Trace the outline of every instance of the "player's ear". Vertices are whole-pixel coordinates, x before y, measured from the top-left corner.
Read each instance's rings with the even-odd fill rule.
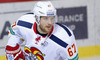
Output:
[[[37,21],[37,16],[35,14],[35,18]]]
[[[35,18],[38,25],[40,25],[40,17],[35,15]]]
[[[36,21],[38,21],[36,14],[35,17]]]

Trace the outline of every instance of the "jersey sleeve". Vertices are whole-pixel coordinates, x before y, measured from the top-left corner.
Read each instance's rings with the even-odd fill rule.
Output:
[[[58,52],[62,60],[78,60],[78,51],[75,39],[74,35],[72,31],[72,29],[71,31],[68,27],[61,24],[57,23],[56,29],[57,29],[55,34],[54,35],[58,38],[60,38],[56,40],[59,41],[60,41],[59,46],[61,46],[61,48],[59,48]]]
[[[22,35],[20,34],[19,27],[15,24],[17,24],[17,20],[14,24],[12,24],[8,31],[8,37],[9,37],[7,45],[14,46],[16,46],[16,44],[20,44],[18,45],[22,44],[23,40],[24,42]]]
[[[19,18],[18,19],[14,24],[13,23],[9,29],[8,33],[9,39],[7,45],[10,45],[15,46],[17,42],[19,45],[25,40],[25,37],[22,35],[25,35],[24,32],[25,34],[24,27],[31,28],[33,23],[34,23],[35,20],[34,15],[35,14],[26,14],[24,15]],[[30,22],[28,23],[25,22]]]
[[[12,25],[11,26],[9,29],[8,33],[8,37],[9,37],[7,45],[5,49],[6,55],[7,60],[18,60],[20,58],[24,59],[23,51],[21,50],[20,45],[21,43],[22,45],[23,40],[22,42],[23,38],[22,40],[22,35],[20,34],[19,27],[15,24],[17,24],[17,21]]]
[[[26,25],[24,21],[29,22],[33,22],[32,17],[33,19],[33,15],[32,14],[28,15],[30,14],[26,15],[21,16],[14,24],[13,23],[9,29],[8,34],[9,39],[7,45],[5,49],[6,51],[6,56],[7,60],[19,60],[20,58],[24,60],[24,57],[23,52],[20,47],[20,46],[23,42],[25,39],[25,35],[26,31],[25,28],[23,28],[26,27],[30,28],[30,24],[28,22]],[[32,23],[31,26],[32,28]],[[23,27],[21,26],[25,26]],[[23,22],[24,22],[24,23],[23,24]]]
[[[69,38],[70,41],[65,43],[69,44],[65,47],[67,48],[63,48],[62,53],[60,53],[64,60],[78,60],[79,59],[78,55],[78,51],[75,39],[73,32],[71,30],[71,36]]]

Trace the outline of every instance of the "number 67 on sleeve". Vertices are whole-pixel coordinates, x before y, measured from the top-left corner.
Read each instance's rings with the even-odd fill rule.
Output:
[[[76,44],[73,44],[67,48],[68,56],[69,59],[67,60],[78,60],[78,51],[76,46],[74,45]]]

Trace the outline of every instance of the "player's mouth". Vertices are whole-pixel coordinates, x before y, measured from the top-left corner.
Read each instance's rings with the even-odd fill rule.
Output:
[[[51,26],[47,26],[45,27],[49,30],[51,30]]]

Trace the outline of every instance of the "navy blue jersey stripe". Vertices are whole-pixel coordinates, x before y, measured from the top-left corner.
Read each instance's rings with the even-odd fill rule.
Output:
[[[63,47],[66,48],[68,44],[63,41],[57,37],[52,34],[50,37],[50,39],[58,44]]]
[[[28,28],[30,28],[31,29],[33,24],[31,23],[19,20],[17,24],[17,25],[22,26]]]
[[[69,36],[71,36],[72,35],[70,31],[64,26],[58,23],[55,24],[57,24],[63,28],[65,29]]]
[[[35,14],[33,13],[25,13],[28,14]]]

